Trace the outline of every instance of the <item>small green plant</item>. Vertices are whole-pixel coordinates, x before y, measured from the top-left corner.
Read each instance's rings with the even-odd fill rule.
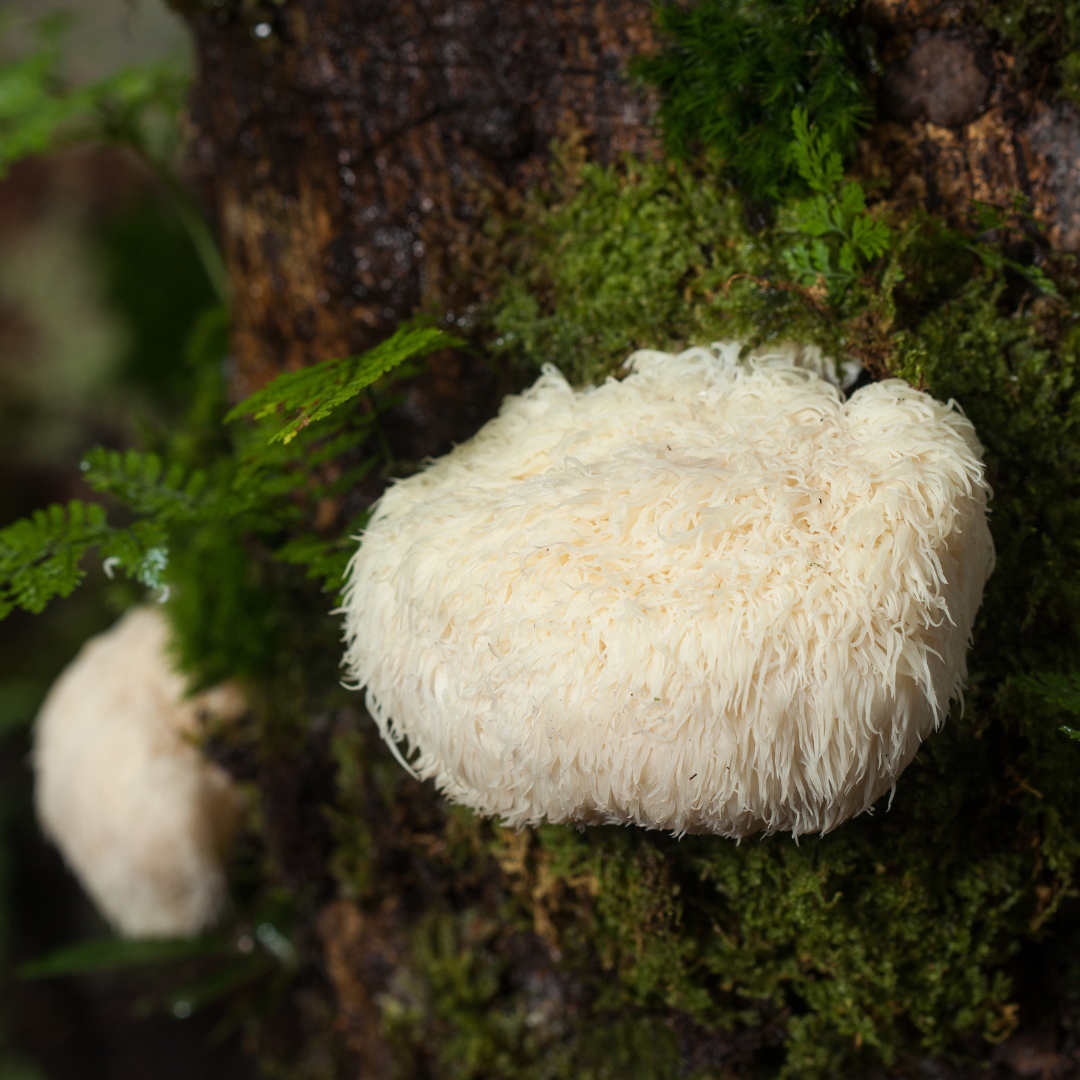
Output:
[[[783,261],[797,282],[805,286],[823,288],[832,303],[837,303],[874,259],[881,257],[888,251],[892,238],[888,225],[868,212],[863,187],[856,181],[845,181],[841,156],[829,138],[811,127],[806,109],[796,108],[792,113],[793,142],[791,146],[791,156],[798,174],[815,195],[796,202],[790,213],[787,228],[800,238],[783,252]]]
[[[853,0],[764,0],[753,3],[724,0],[699,0],[690,4],[665,3],[657,9],[656,23],[664,46],[657,55],[635,61],[631,72],[661,93],[660,119],[669,153],[683,160],[703,148],[714,154],[748,199],[758,203],[779,199],[795,179],[789,149],[792,138],[792,109],[802,108],[843,155],[853,151],[859,130],[872,115],[867,90],[850,62],[839,18],[853,6]]]
[[[280,441],[287,444],[305,427],[328,416],[332,411],[355,397],[386,373],[409,359],[418,358],[440,349],[465,344],[461,340],[433,327],[416,327],[402,326],[393,336],[363,355],[327,361],[319,365],[280,375],[267,386],[253,394],[228,414],[227,421],[246,416],[262,419],[274,415],[280,410],[294,410],[299,414],[271,436],[270,442]]]
[[[971,5],[972,14],[1000,38],[1010,52],[1016,74],[1022,78],[1035,81],[1046,90],[1054,91],[1075,103],[1080,102],[1080,6],[1073,0],[975,0]]]
[[[65,86],[58,74],[61,41],[71,27],[71,18],[55,14],[38,22],[39,48],[23,58],[0,65],[0,176],[4,175],[13,163],[32,154],[42,154],[67,144],[99,141],[129,143],[160,160],[175,153],[178,139],[172,125],[155,121],[177,115],[183,104],[190,79],[170,62],[124,68],[73,90]]]
[[[155,452],[91,450],[82,461],[84,479],[95,490],[123,508],[129,521],[112,525],[104,505],[80,501],[49,507],[0,531],[0,618],[16,607],[39,613],[54,598],[69,595],[86,576],[85,557],[95,549],[110,574],[118,568],[148,588],[165,589],[174,579],[170,552],[213,549],[224,543],[235,552],[243,550],[242,537],[257,537],[284,562],[302,565],[331,591],[338,587],[350,547],[349,537],[362,525],[363,513],[327,536],[312,525],[319,506],[352,490],[379,460],[361,449],[376,432],[381,409],[372,406],[343,415],[342,406],[389,372],[431,351],[459,343],[457,338],[437,329],[404,325],[392,337],[363,356],[328,361],[296,373],[284,374],[232,411],[231,419],[257,414],[264,422],[239,429],[229,448],[211,453],[204,468],[177,459],[168,464]],[[273,418],[280,408],[300,412],[283,427]],[[203,420],[220,421],[213,413]]]
[[[1075,672],[1066,675],[1056,674],[1043,674],[1025,677],[1017,680],[1019,686],[1043,698],[1053,704],[1075,715],[1080,715],[1080,673]],[[1080,741],[1080,730],[1067,725],[1062,725],[1061,730],[1071,738]]]

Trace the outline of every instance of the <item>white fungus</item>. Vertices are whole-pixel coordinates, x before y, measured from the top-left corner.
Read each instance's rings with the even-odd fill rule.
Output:
[[[972,625],[995,557],[985,515],[988,489],[975,430],[961,412],[896,379],[865,386],[847,400],[831,382],[791,365],[791,352],[738,361],[738,343],[680,353],[635,353],[628,378],[576,392],[553,367],[466,443],[384,494],[350,566],[346,604],[347,668],[394,753],[450,798],[515,826],[543,822],[621,823],[737,837],[760,831],[827,832],[886,793],[961,692]]]
[[[90,640],[51,688],[36,721],[33,754],[38,818],[102,913],[122,934],[132,937],[188,936],[212,924],[225,900],[225,883],[222,865],[240,814],[239,796],[227,774],[202,758],[191,739],[204,715],[236,716],[246,707],[239,689],[230,683],[195,696],[186,696],[186,681],[173,669],[168,656],[168,627],[159,610],[138,607],[107,632]]]

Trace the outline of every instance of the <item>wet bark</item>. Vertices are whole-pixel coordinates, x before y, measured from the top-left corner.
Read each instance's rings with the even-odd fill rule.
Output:
[[[878,117],[864,139],[858,168],[866,175],[878,177],[901,208],[926,210],[959,225],[970,224],[973,200],[1008,208],[1017,196],[1023,197],[1034,235],[1051,246],[1071,251],[1080,250],[1080,114],[1074,105],[1052,96],[1052,68],[1037,55],[1021,74],[1009,49],[976,20],[971,5],[920,0],[871,0],[863,15],[877,31],[882,72],[878,83]]]
[[[440,304],[460,315],[476,297],[469,262],[487,198],[543,179],[552,139],[577,130],[585,135],[597,160],[650,147],[649,105],[623,76],[626,59],[653,43],[648,0],[573,0],[508,4],[490,0],[305,0],[250,18],[225,5],[194,16],[202,72],[193,105],[196,174],[216,214],[235,290],[235,391],[247,393],[275,372],[371,346],[422,304]]]
[[[369,347],[419,307],[465,318],[483,288],[482,235],[487,210],[526,186],[544,181],[552,139],[583,136],[595,161],[656,149],[651,102],[624,77],[626,60],[655,47],[649,0],[562,0],[509,4],[488,0],[303,0],[276,8],[242,9],[230,0],[213,0],[214,5],[191,16],[198,42],[200,77],[192,105],[194,175],[215,215],[234,286],[234,394],[242,397],[278,371]],[[875,78],[879,117],[864,138],[861,170],[881,177],[899,203],[962,219],[974,199],[1000,203],[1021,192],[1055,246],[1080,249],[1080,113],[1067,103],[1047,99],[1038,69],[1017,80],[1011,57],[963,4],[914,0],[871,0],[857,16],[874,31],[884,72]],[[469,364],[444,359],[440,387],[418,409],[451,434],[445,406],[468,427],[469,399],[484,395]]]

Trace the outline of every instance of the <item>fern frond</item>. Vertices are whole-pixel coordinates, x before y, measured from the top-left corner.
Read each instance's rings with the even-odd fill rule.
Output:
[[[462,340],[436,328],[404,325],[392,337],[362,355],[331,360],[297,371],[283,374],[239,404],[225,418],[230,421],[246,416],[263,419],[283,411],[297,414],[271,436],[270,442],[288,443],[306,426],[324,418],[341,405],[354,398],[386,373],[407,361],[444,348],[463,345]]]
[[[831,303],[838,304],[871,261],[887,252],[893,237],[888,225],[872,216],[866,205],[865,191],[858,182],[844,182],[842,159],[830,139],[811,124],[806,109],[797,108],[792,111],[792,127],[795,137],[789,153],[801,178],[814,194],[786,209],[787,231],[808,239],[798,240],[784,252],[783,258],[796,281],[805,286],[826,285]]]
[[[635,60],[631,73],[661,92],[660,116],[669,153],[683,159],[702,147],[712,149],[741,189],[755,201],[779,199],[791,182],[794,162],[788,151],[793,134],[792,109],[797,106],[818,124],[837,150],[847,155],[855,149],[859,129],[867,123],[872,112],[866,87],[855,73],[844,42],[841,18],[852,6],[851,0],[757,0],[753,5],[721,0],[695,0],[658,3],[656,21],[663,45],[657,54]]]
[[[326,539],[310,534],[299,536],[287,541],[275,554],[275,558],[284,563],[305,567],[308,578],[322,581],[322,591],[336,596],[341,593],[348,564],[356,548],[355,539],[367,523],[369,513],[365,511],[352,520],[337,537]]]
[[[188,475],[181,465],[175,463],[166,470],[158,454],[129,450],[123,453],[98,447],[88,452],[81,464],[86,480],[95,491],[114,495],[138,514],[163,514],[171,518],[193,514],[201,505],[208,477],[198,469]]]
[[[1046,673],[1022,677],[1017,680],[1017,684],[1023,689],[1036,694],[1066,710],[1075,714],[1080,714],[1080,673],[1075,672],[1066,675]]]
[[[104,509],[95,504],[73,500],[66,506],[55,504],[0,530],[0,618],[5,617],[17,606],[33,613],[40,613],[52,598],[68,596],[86,575],[80,564],[86,551],[111,539],[113,531],[107,522]]]

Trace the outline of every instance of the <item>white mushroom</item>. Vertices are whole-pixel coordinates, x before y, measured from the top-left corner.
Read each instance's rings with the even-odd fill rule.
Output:
[[[993,561],[981,447],[965,415],[896,379],[866,386],[846,401],[836,386],[776,355],[738,363],[739,345],[730,343],[675,355],[636,353],[628,378],[577,392],[551,367],[471,440],[385,493],[351,563],[345,609],[346,665],[390,747],[451,799],[517,826],[542,822],[622,823],[739,837],[758,831],[825,832],[874,803],[894,782],[962,690],[970,632]]]
[[[223,862],[239,819],[240,797],[226,773],[203,758],[191,741],[203,715],[236,716],[246,708],[240,690],[231,683],[188,698],[185,680],[173,668],[167,653],[168,629],[161,612],[152,608],[133,609],[115,627],[88,642],[51,689],[36,720],[33,757],[36,774],[36,801],[39,820],[102,913],[124,936],[191,936],[213,923],[225,898]]]

